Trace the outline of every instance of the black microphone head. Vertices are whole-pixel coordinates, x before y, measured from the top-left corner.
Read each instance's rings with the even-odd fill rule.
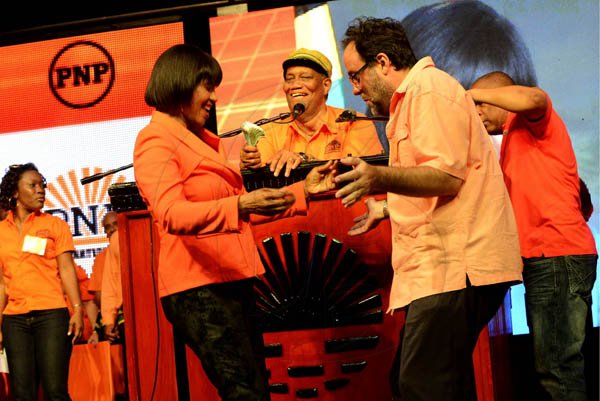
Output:
[[[298,103],[293,106],[293,113],[294,117],[297,117],[303,113],[304,113],[305,109],[305,105],[302,103]]]
[[[356,119],[356,111],[352,109],[346,109],[337,117],[336,122],[348,122],[355,121]]]

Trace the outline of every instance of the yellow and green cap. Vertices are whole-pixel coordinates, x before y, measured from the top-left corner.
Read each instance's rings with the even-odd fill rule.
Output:
[[[318,51],[304,48],[300,48],[293,51],[284,61],[282,65],[284,77],[288,68],[294,66],[302,66],[311,68],[320,73],[328,77],[331,77],[332,69],[332,63],[325,55]]]

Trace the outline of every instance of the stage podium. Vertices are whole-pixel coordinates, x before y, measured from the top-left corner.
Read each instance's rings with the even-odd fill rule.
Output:
[[[347,233],[353,218],[365,212],[362,202],[346,209],[330,194],[310,201],[309,214],[254,226],[254,236],[267,271],[257,282],[259,321],[264,332],[265,349],[272,401],[306,399],[333,401],[387,401],[391,399],[388,374],[399,339],[399,333],[404,317],[402,313],[386,314],[392,271],[390,264],[391,246],[389,221],[384,221],[374,230],[362,236],[349,237]],[[172,327],[164,317],[156,289],[159,244],[157,233],[133,182],[110,187],[111,201],[118,212],[120,237],[129,393],[130,400],[190,400],[217,401],[221,399],[206,378],[198,360],[190,350],[174,337]],[[474,356],[478,400],[511,400],[505,333],[508,317],[503,307],[488,328],[482,332]],[[280,186],[287,183],[246,173],[243,178],[249,190],[259,186]]]

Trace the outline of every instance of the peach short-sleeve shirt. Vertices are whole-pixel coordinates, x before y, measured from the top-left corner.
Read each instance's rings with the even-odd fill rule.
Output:
[[[390,118],[386,130],[390,145],[390,166],[402,168],[407,167],[426,166],[443,171],[462,180],[463,184],[456,196],[414,197],[388,193],[389,210],[392,227],[392,263],[394,272],[389,309],[401,308],[416,299],[431,295],[466,288],[467,278],[474,286],[521,280],[522,263],[520,258],[518,234],[514,216],[499,164],[485,129],[481,122],[471,98],[456,80],[436,67],[430,57],[425,57],[415,65],[393,95],[390,108]]]

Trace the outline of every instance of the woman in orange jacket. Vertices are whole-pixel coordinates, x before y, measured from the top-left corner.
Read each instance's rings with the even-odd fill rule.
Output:
[[[204,127],[217,100],[215,89],[221,83],[222,72],[217,60],[194,45],[182,44],[169,48],[156,60],[145,94],[145,102],[156,109],[148,125],[141,130],[136,140],[134,151],[134,173],[139,190],[151,213],[160,237],[160,253],[158,275],[159,292],[166,317],[199,358],[208,377],[217,389],[222,400],[264,401],[269,399],[268,383],[262,349],[262,338],[253,321],[255,303],[253,287],[254,279],[264,272],[250,227],[250,221],[306,213],[306,195],[333,189],[334,164],[330,162],[312,170],[304,181],[283,189],[265,188],[246,193],[238,165],[230,162],[218,137]]]
[[[0,207],[9,211],[7,216],[0,224],[0,350],[5,347],[13,386],[13,396],[15,400],[36,400],[38,384],[40,379],[46,400],[59,401],[70,400],[68,392],[68,373],[72,345],[81,337],[83,325],[82,304],[72,254],[74,247],[72,235],[68,224],[59,218],[41,211],[45,200],[46,181],[33,163],[10,166],[0,184]],[[74,310],[71,317],[64,296],[65,292]]]

